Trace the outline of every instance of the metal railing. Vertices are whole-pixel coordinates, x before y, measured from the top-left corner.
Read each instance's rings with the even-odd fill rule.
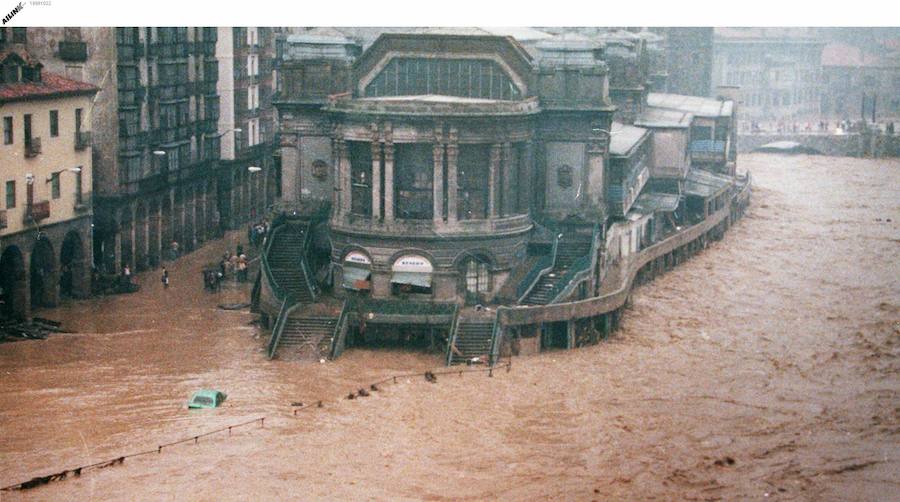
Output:
[[[596,258],[599,247],[598,236],[600,229],[600,225],[595,223],[592,233],[591,249],[589,253],[575,261],[564,276],[559,280],[551,291],[549,295],[551,299],[549,303],[553,303],[565,297],[580,283],[585,280],[590,278],[596,264]]]
[[[446,365],[449,366],[452,364],[453,354],[453,348],[456,342],[458,334],[459,318],[459,306],[454,304],[453,311],[453,315],[448,336],[448,340],[446,360]]]
[[[500,347],[503,330],[502,326],[499,321],[499,312],[494,317],[492,328],[492,333],[491,346],[489,356],[489,366],[492,367],[498,362],[500,355]]]
[[[345,299],[333,334],[329,358],[333,360],[340,356],[343,352],[346,344],[346,336],[348,329],[349,311],[351,308],[351,303],[349,299]]]
[[[555,234],[551,253],[542,257],[532,268],[519,285],[516,292],[517,299],[517,303],[521,303],[528,295],[541,278],[552,270],[556,262],[556,257],[558,249],[559,239],[559,234]]]
[[[267,347],[267,358],[272,359],[275,355],[282,334],[287,320],[293,310],[297,305],[297,299],[288,293],[283,300],[282,305],[271,334],[269,343]]]

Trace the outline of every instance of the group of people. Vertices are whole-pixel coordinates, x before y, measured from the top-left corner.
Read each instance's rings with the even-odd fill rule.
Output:
[[[253,247],[256,248],[260,246],[264,241],[267,234],[270,228],[268,220],[264,219],[254,224],[250,224],[248,227],[248,240]]]
[[[223,277],[234,276],[240,282],[246,282],[248,278],[249,261],[247,257],[243,252],[242,246],[238,245],[235,255],[228,251],[223,255],[223,258],[220,262],[220,271]]]
[[[782,120],[777,122],[768,124],[764,124],[758,121],[750,121],[750,131],[753,133],[774,132],[783,133],[809,133],[813,132],[813,126],[811,122],[807,122],[801,125],[796,122],[786,122]],[[860,122],[855,122],[846,119],[837,121],[832,125],[828,120],[821,120],[818,122],[816,132],[821,133],[828,133],[832,131],[836,131],[845,133],[858,131],[867,127]],[[893,122],[888,122],[883,129],[885,134],[892,135],[895,133],[895,127]],[[876,124],[874,124],[875,129],[882,129]]]

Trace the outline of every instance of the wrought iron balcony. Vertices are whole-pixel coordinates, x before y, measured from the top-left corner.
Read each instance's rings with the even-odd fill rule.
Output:
[[[34,157],[40,154],[42,150],[41,145],[41,139],[38,137],[33,137],[31,138],[26,138],[25,143],[25,157],[28,158]]]
[[[26,210],[24,214],[24,222],[27,224],[44,220],[50,217],[50,201],[41,201],[39,202],[34,202],[26,207]]]
[[[91,145],[91,131],[78,131],[74,133],[75,135],[75,150],[83,150]]]
[[[64,61],[73,62],[85,62],[87,59],[87,47],[85,42],[73,41],[58,41],[58,50],[60,59]]]

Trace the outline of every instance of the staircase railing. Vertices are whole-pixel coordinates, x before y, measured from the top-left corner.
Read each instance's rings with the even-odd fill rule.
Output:
[[[548,297],[551,299],[549,303],[554,303],[569,295],[579,283],[589,278],[593,272],[596,265],[598,248],[599,250],[598,236],[600,228],[600,224],[595,224],[592,233],[590,253],[576,260],[568,270],[554,286],[550,291]]]
[[[542,257],[535,264],[519,285],[516,292],[517,298],[517,303],[521,303],[529,295],[531,291],[543,276],[550,272],[555,266],[558,249],[559,239],[559,234],[555,234],[554,238],[551,253]]]
[[[330,353],[330,359],[334,360],[341,355],[345,348],[346,342],[346,336],[348,329],[349,321],[349,315],[348,311],[352,309],[350,299],[345,299],[341,312],[335,327],[334,333],[332,337],[332,341]]]
[[[284,226],[280,225],[272,229],[267,236],[260,261],[261,265],[260,267],[264,274],[277,300],[284,300],[288,294],[275,279],[268,262],[268,257],[273,243],[276,239],[277,234],[284,230]]]
[[[494,318],[492,329],[492,337],[489,358],[489,365],[494,366],[499,361],[500,355],[500,348],[503,329],[499,319],[499,311]]]
[[[449,330],[446,361],[446,365],[449,366],[452,364],[453,354],[453,349],[455,346],[458,334],[459,318],[459,306],[454,304],[451,325]]]
[[[289,317],[291,312],[298,302],[292,294],[287,294],[282,302],[282,305],[272,331],[267,349],[267,355],[268,359],[272,359],[274,357],[287,320]]]

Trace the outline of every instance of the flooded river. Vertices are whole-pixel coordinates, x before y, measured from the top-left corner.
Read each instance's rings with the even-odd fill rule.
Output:
[[[138,294],[73,303],[38,314],[60,320],[79,333],[0,345],[0,485],[149,448],[221,426],[266,416],[266,424],[211,437],[25,492],[1,492],[2,500],[168,499],[183,500],[422,500],[609,500],[613,499],[764,500],[888,500],[900,492],[900,166],[898,161],[752,155],[740,157],[739,166],[753,171],[755,188],[750,212],[724,238],[677,269],[638,289],[615,337],[599,346],[514,359],[511,373],[439,377],[436,384],[405,378],[365,399],[345,400],[341,396],[385,375],[440,367],[436,356],[381,350],[350,350],[337,361],[320,364],[264,360],[264,344],[248,313],[217,310],[218,303],[246,300],[249,287],[233,287],[215,296],[202,291],[199,268],[225,250],[216,242],[171,266],[172,286],[163,291],[156,271],[138,277],[144,288]],[[189,395],[197,388],[217,388],[229,394],[223,409],[186,411]],[[292,418],[290,402],[326,399],[326,407]]]

